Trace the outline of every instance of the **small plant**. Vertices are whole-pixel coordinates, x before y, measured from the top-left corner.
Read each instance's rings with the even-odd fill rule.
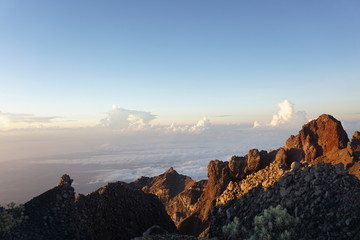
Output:
[[[240,233],[240,222],[238,217],[234,217],[233,221],[228,224],[223,226],[222,229],[223,232],[225,236],[229,239],[237,239]]]
[[[11,203],[7,205],[7,209],[1,206],[0,207],[0,239],[2,239],[9,234],[12,229],[26,219],[24,215],[24,207],[21,205],[16,206],[16,204],[15,203]]]
[[[264,210],[262,215],[256,216],[254,219],[254,234],[248,240],[289,240],[293,239],[295,227],[299,222],[299,219],[290,215],[285,208],[279,205],[275,207],[270,207]]]

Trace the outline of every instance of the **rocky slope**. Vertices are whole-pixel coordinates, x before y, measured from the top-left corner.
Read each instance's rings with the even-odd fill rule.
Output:
[[[289,213],[301,220],[295,228],[295,239],[360,239],[360,182],[355,176],[347,174],[342,164],[334,165],[321,163],[316,165],[302,169],[300,168],[288,173],[265,191],[260,187],[254,188],[245,195],[238,199],[221,206],[214,208],[211,223],[210,232],[212,236],[216,236],[220,239],[226,239],[222,231],[222,227],[232,221],[236,215],[240,221],[239,228],[241,228],[243,233],[240,239],[244,239],[250,236],[254,228],[253,221],[254,217],[261,214],[263,210],[271,206],[275,206],[280,205],[286,208]]]
[[[345,131],[340,122],[330,115],[324,114],[318,118],[304,125],[296,136],[290,136],[283,147],[269,152],[252,149],[244,156],[234,156],[227,162],[216,160],[210,161],[208,165],[208,180],[201,183],[201,189],[194,194],[190,190],[192,186],[196,186],[196,183],[192,183],[176,196],[172,199],[182,199],[174,204],[173,200],[169,201],[163,198],[163,202],[170,216],[172,217],[181,233],[205,236],[208,231],[210,211],[214,206],[227,203],[228,201],[242,197],[252,189],[260,185],[265,188],[269,187],[275,183],[283,176],[287,173],[305,166],[310,166],[322,162],[334,164],[342,163],[349,173],[353,174],[360,177],[360,164],[359,160],[360,144],[360,135],[357,131],[350,142]],[[147,182],[140,188],[146,191],[154,186],[162,188],[166,191],[171,191],[162,185],[157,183],[157,179],[153,177],[152,181]],[[163,173],[161,180],[163,182],[167,175]],[[155,191],[151,192],[161,197]],[[190,201],[190,199],[198,201]],[[184,216],[180,218],[177,216]]]
[[[46,240],[50,239],[59,240],[75,240],[82,239],[86,240],[97,239],[108,240],[117,239],[129,239],[134,237],[141,236],[144,231],[153,225],[158,225],[169,232],[176,232],[175,226],[165,211],[164,207],[157,197],[129,187],[124,183],[119,182],[111,183],[88,195],[80,195],[75,199],[74,189],[70,186],[72,181],[68,175],[64,175],[61,180],[58,186],[36,197],[25,204],[25,215],[29,218],[12,231],[11,236],[7,239]]]

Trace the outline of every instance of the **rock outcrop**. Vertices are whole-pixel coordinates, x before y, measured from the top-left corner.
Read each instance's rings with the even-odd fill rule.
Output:
[[[191,234],[197,236],[206,236],[207,234],[209,224],[208,223],[209,215],[211,210],[216,204],[217,198],[222,194],[229,184],[231,182],[241,181],[243,179],[247,176],[266,167],[276,156],[276,152],[269,153],[265,151],[259,151],[256,149],[251,149],[245,157],[233,156],[229,162],[225,162],[217,160],[210,161],[208,165],[208,180],[203,192],[199,198],[197,203],[193,205],[192,209],[193,209],[192,213],[182,220],[178,225],[179,231],[184,234]]]
[[[349,140],[347,135],[340,122],[330,115],[324,114],[318,118],[304,125],[298,135],[294,136],[292,135],[286,142],[284,147],[287,152],[288,158],[292,161],[303,161],[311,163],[326,162],[336,164],[342,162],[345,166],[352,162],[351,154],[349,154],[348,144]]]
[[[163,205],[157,197],[129,187],[126,183],[119,182],[111,183],[88,195],[79,195],[75,200],[75,195],[74,188],[71,186],[72,180],[68,175],[64,175],[61,179],[59,185],[35,198],[25,204],[24,212],[27,219],[19,226],[13,230],[9,239],[14,240],[26,239],[27,240],[46,240],[50,239],[59,240],[95,240],[99,239],[104,240],[127,240],[141,235],[147,229],[153,225],[158,225],[170,233],[177,232],[174,224],[166,212]]]
[[[205,181],[196,182],[189,177],[178,173],[172,168],[158,176],[150,178],[148,177],[143,177],[129,184],[130,187],[141,190],[146,193],[150,193],[155,195],[161,200],[165,207],[167,212],[177,226],[183,218],[186,218],[194,210],[194,206],[201,195],[204,189]]]
[[[353,152],[353,157],[354,155],[355,160],[359,161],[360,159],[360,132],[358,131],[356,131],[353,135],[351,143],[351,148]]]
[[[222,227],[232,221],[236,215],[240,222],[239,228],[245,236],[240,236],[244,238],[251,234],[254,228],[253,221],[254,217],[261,214],[263,210],[271,206],[275,206],[280,205],[288,210],[290,214],[301,219],[295,230],[296,237],[293,239],[360,239],[360,181],[355,176],[347,174],[342,164],[334,165],[321,163],[304,169],[299,169],[288,173],[273,185],[264,190],[260,187],[254,188],[247,194],[236,200],[228,202],[227,204],[214,208],[211,223],[210,230],[211,236],[216,236],[220,239],[226,239],[222,231]]]
[[[79,224],[79,219],[76,213],[75,196],[74,188],[71,186],[72,180],[68,175],[62,175],[59,185],[32,199],[24,205],[24,214],[28,218],[21,225],[14,229],[10,238],[11,239],[26,239],[30,240],[47,239],[61,240],[62,239],[71,240],[76,239],[80,239]]]

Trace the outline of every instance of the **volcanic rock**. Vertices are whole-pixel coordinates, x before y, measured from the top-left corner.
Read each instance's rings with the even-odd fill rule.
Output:
[[[12,231],[10,239],[25,239],[32,240],[49,239],[60,240],[64,239],[67,240],[80,239],[79,226],[79,219],[76,213],[75,198],[74,188],[70,185],[72,181],[68,175],[62,175],[59,185],[51,189],[27,202],[24,206],[24,214],[28,219]]]
[[[191,214],[197,201],[204,189],[204,185],[205,185],[207,181],[202,181],[197,183],[189,177],[184,175],[180,174],[172,168],[167,170],[167,171],[160,175],[152,178],[147,177],[143,177],[129,184],[130,187],[141,190],[146,193],[150,193],[155,195],[161,200],[164,205],[167,212],[174,222],[175,224],[179,224],[180,221]]]
[[[330,162],[334,164],[342,162],[345,166],[353,161],[347,149],[343,152],[339,153],[342,149],[346,149],[349,141],[347,135],[340,122],[330,115],[324,114],[318,118],[304,125],[298,135],[294,136],[293,135],[286,141],[285,148],[290,162],[295,161],[305,161],[311,163],[316,163],[321,161],[326,162]],[[323,157],[321,159],[315,160],[319,157]],[[340,154],[342,158],[338,158]]]
[[[79,215],[82,221],[82,226],[86,226],[81,230],[94,239],[101,239],[105,240],[118,239],[129,239],[137,236],[141,236],[144,231],[153,225],[157,225],[170,232],[176,232],[175,226],[165,211],[164,207],[155,195],[147,194],[141,191],[130,188],[124,183],[117,182],[110,183],[96,191],[85,196],[81,195],[77,198],[76,203]]]
[[[360,160],[360,132],[358,131],[356,131],[353,135],[351,143],[351,148],[353,152],[353,157],[354,155],[355,160]]]
[[[300,223],[295,229],[296,239],[360,239],[360,228],[358,227],[360,223],[360,181],[352,175],[346,173],[342,164],[334,165],[321,163],[301,170],[289,172],[277,182],[265,190],[260,186],[251,190],[247,194],[236,200],[231,201],[224,205],[216,207],[212,212],[210,231],[211,236],[216,236],[220,239],[226,239],[222,231],[222,226],[230,223],[236,215],[241,223],[239,227],[243,228],[244,235],[251,235],[254,228],[253,221],[254,217],[261,214],[263,210],[271,206],[281,205],[292,215],[300,219]],[[245,239],[247,236],[240,236]]]
[[[24,213],[27,219],[12,231],[8,239],[15,240],[25,239],[28,240],[46,240],[50,239],[59,240],[95,240],[99,239],[104,240],[127,240],[137,236],[141,236],[144,231],[153,225],[157,225],[171,233],[177,232],[175,225],[167,214],[160,200],[154,195],[145,193],[139,190],[128,187],[126,183],[119,182],[111,183],[88,195],[79,195],[76,200],[74,189],[71,185],[72,179],[67,175],[62,175],[59,185],[24,204]]]

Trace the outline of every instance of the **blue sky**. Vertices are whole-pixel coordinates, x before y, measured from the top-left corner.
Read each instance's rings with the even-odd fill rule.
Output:
[[[309,118],[314,118],[325,112],[345,120],[360,120],[359,110],[360,96],[358,92],[360,85],[360,3],[356,1],[149,1],[32,1],[0,0],[0,112],[14,114],[29,114],[46,117],[61,117],[56,126],[84,126],[96,124],[114,104],[125,109],[149,112],[157,116],[154,122],[159,124],[182,123],[193,123],[206,116],[214,123],[250,123],[256,120],[269,121],[277,109],[276,105],[286,99],[294,103],[297,109],[307,112]]]

